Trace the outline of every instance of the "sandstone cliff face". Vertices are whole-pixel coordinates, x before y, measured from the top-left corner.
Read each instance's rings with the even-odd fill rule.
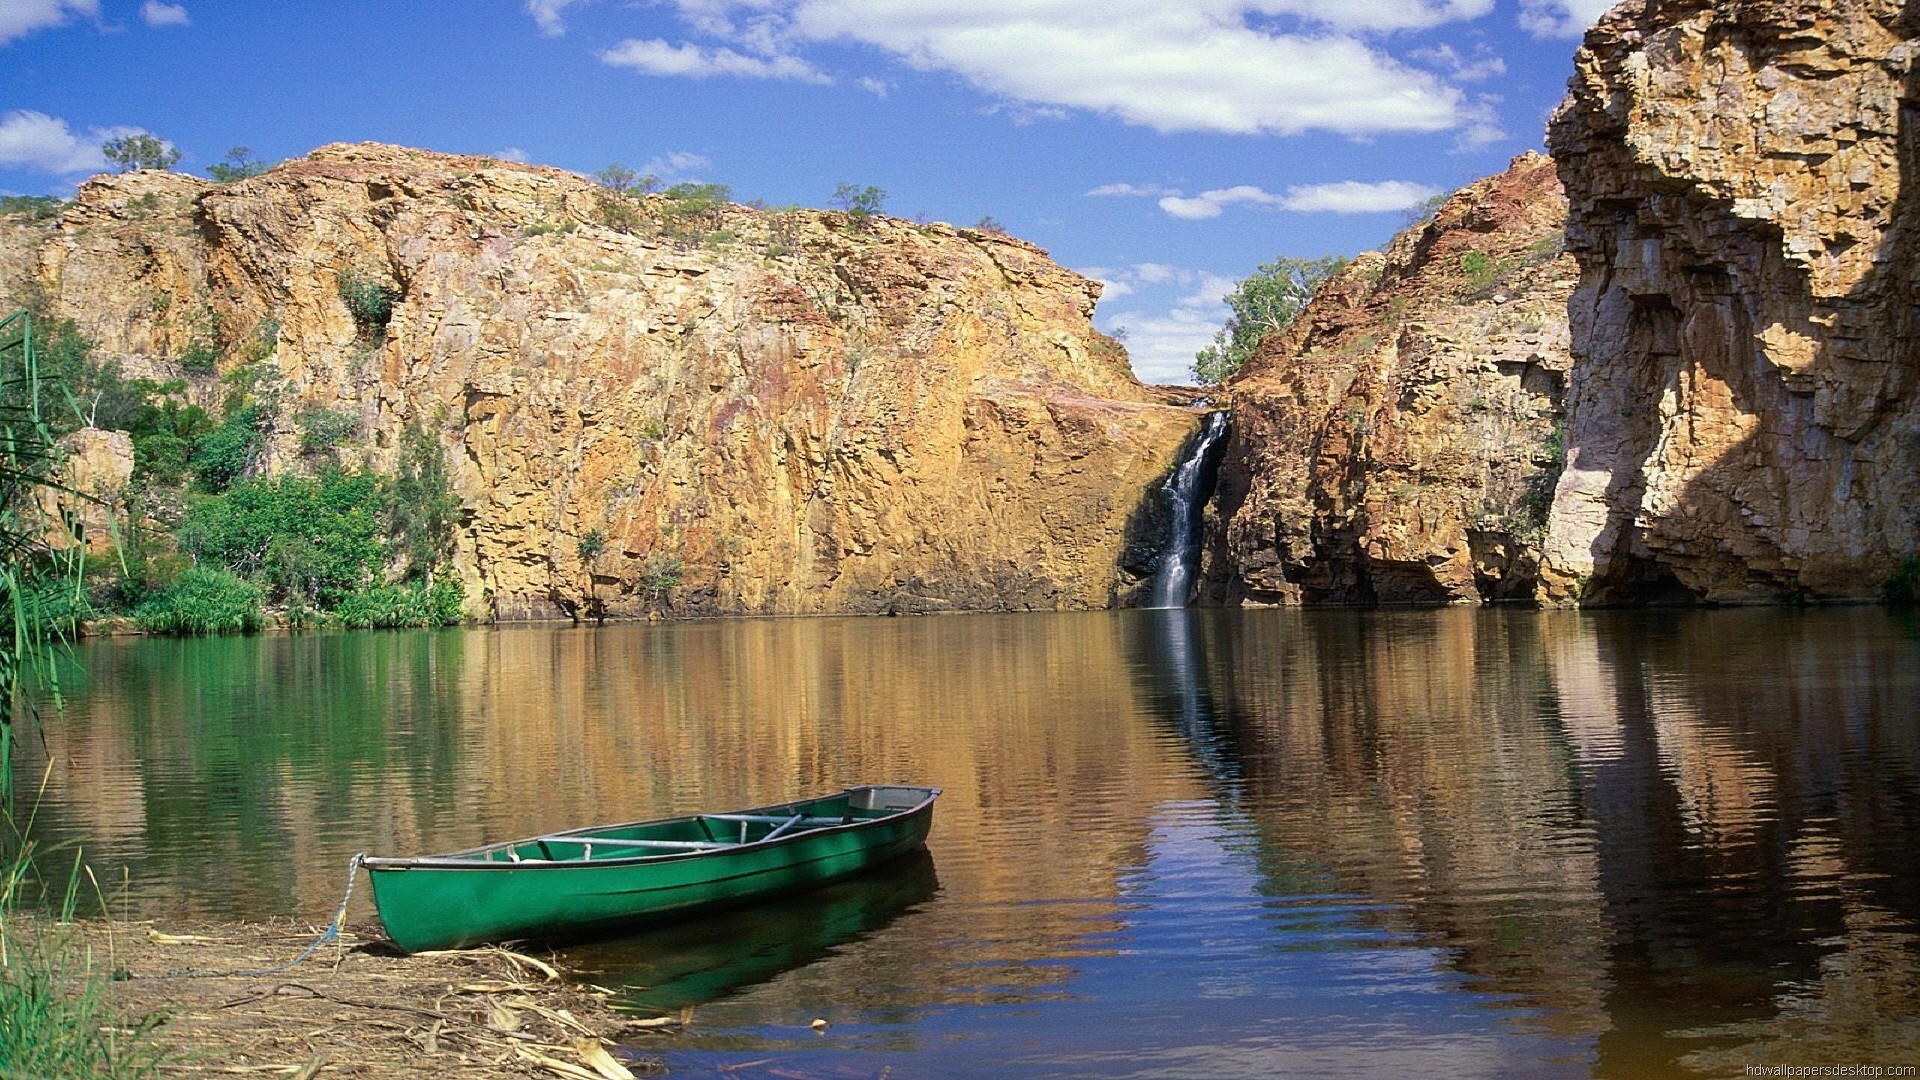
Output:
[[[1384,254],[1366,254],[1326,284],[1289,331],[1268,339],[1227,388],[1236,424],[1214,507],[1213,588],[1228,597],[1256,603],[1460,603],[1531,597],[1547,501],[1558,465],[1558,421],[1567,356],[1566,299],[1574,284],[1574,265],[1560,250],[1565,204],[1550,160],[1527,154],[1503,174],[1459,191],[1432,219],[1401,234]]]
[[[1552,598],[1607,602],[1666,598],[1737,602],[1873,596],[1901,562],[1920,553],[1920,215],[1916,121],[1920,10],[1895,0],[1748,0],[1726,3],[1649,1],[1624,3],[1590,32],[1550,139],[1572,205],[1568,236],[1583,273],[1571,307],[1575,361],[1568,402],[1570,459],[1557,495],[1546,556]]]
[[[1197,420],[1136,383],[1121,349],[1089,324],[1099,286],[1054,264],[1034,247],[994,233],[818,212],[715,207],[691,222],[674,220],[670,200],[650,195],[611,228],[600,187],[560,170],[370,145],[340,145],[230,185],[156,172],[94,179],[38,245],[37,271],[66,315],[136,373],[169,374],[198,346],[217,344],[223,369],[264,357],[285,381],[269,468],[290,468],[298,454],[297,409],[318,405],[357,415],[359,439],[343,456],[386,466],[403,423],[427,424],[447,447],[465,514],[456,563],[477,611],[508,618],[600,613],[774,613],[1106,606],[1136,583],[1122,568],[1128,519]],[[382,333],[357,323],[341,299],[343,271],[399,297]],[[583,558],[581,539],[604,536],[603,552]]]

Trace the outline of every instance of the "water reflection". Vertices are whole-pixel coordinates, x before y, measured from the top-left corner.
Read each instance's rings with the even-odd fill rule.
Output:
[[[628,938],[569,949],[570,966],[599,984],[619,991],[622,1006],[644,1015],[674,1015],[684,1009],[715,1002],[836,953],[845,952],[935,894],[938,884],[932,857],[923,850],[895,861],[876,871],[814,891],[661,928]]]
[[[1874,609],[1664,613],[1158,611],[892,620],[749,620],[681,625],[90,644],[93,685],[47,736],[55,771],[42,821],[87,843],[109,879],[128,866],[130,906],[155,915],[325,915],[350,852],[445,849],[575,824],[778,799],[858,781],[905,780],[946,788],[931,843],[939,890],[888,904],[829,898],[707,931],[650,936],[597,966],[700,1008],[702,1037],[677,1065],[924,1075],[1375,1075],[1402,1068],[1472,1075],[1741,1075],[1747,1063],[1920,1064],[1920,890],[1920,650],[1910,621]],[[805,1025],[825,1013],[835,1024],[823,1038]]]

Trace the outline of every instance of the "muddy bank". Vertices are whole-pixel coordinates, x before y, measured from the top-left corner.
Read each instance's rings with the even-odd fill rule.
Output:
[[[317,936],[317,928],[294,922],[196,925],[92,922],[77,926],[96,970],[116,973],[109,992],[129,1023],[154,1017],[153,1037],[168,1055],[164,1076],[348,1077],[555,1077],[613,1080],[661,1074],[665,1065],[645,1047],[677,1037],[688,1017],[644,1017],[615,1012],[605,990],[570,979],[543,954],[489,949],[401,956],[374,926],[350,927],[310,957],[284,970],[270,971],[298,956]]]

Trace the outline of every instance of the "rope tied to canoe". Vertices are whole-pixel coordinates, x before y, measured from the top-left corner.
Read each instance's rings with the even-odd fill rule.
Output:
[[[250,970],[212,971],[193,968],[176,968],[154,977],[164,979],[230,977],[250,978],[276,974],[290,969],[311,957],[328,943],[338,940],[360,870],[367,853],[361,852],[352,856],[349,863],[348,877],[344,893],[331,921],[324,931],[298,955],[286,963],[267,968]]]

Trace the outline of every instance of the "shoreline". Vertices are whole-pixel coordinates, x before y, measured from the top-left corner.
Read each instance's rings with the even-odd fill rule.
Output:
[[[611,1080],[662,1074],[666,1065],[646,1049],[685,1030],[690,1016],[648,1018],[619,1012],[611,1005],[611,992],[578,980],[541,955],[494,948],[402,955],[372,923],[343,927],[339,937],[298,963],[278,971],[318,937],[322,929],[294,920],[188,923],[89,919],[61,925],[39,923],[36,934],[64,935],[84,949],[89,970],[109,980],[104,991],[131,1031],[148,1024],[147,1040],[165,1056],[160,1076],[231,1075],[394,1078],[458,1075],[484,1078],[542,1076]]]

